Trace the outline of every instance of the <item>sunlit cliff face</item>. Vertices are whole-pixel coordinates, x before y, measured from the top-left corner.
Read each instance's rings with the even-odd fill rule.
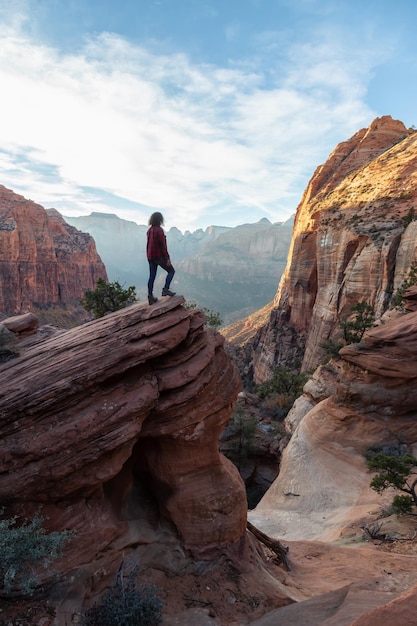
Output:
[[[99,277],[107,279],[106,270],[97,252],[94,241],[90,235],[81,232],[66,223],[57,211],[47,211],[39,205],[16,194],[0,185],[0,272],[2,279],[0,283],[0,311],[9,314],[24,313],[34,305],[40,308],[76,304],[88,289],[93,290]]]
[[[255,378],[259,383],[269,377],[277,363],[301,360],[305,369],[310,369],[318,364],[323,355],[321,344],[340,333],[339,322],[357,302],[365,301],[374,307],[377,317],[386,310],[393,292],[405,277],[416,256],[416,224],[413,220],[413,207],[417,199],[417,133],[407,130],[402,123],[387,116],[375,120],[368,129],[363,129],[346,142],[339,144],[325,164],[317,168],[305,192],[297,212],[287,266],[276,295],[270,321],[258,338],[255,348]]]

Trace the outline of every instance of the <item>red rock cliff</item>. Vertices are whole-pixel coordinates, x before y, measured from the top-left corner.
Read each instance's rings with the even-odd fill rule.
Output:
[[[4,452],[1,459],[0,498],[1,503],[35,502],[59,505],[63,502],[84,503],[93,497],[99,511],[112,503],[116,511],[122,506],[135,472],[147,476],[163,514],[174,523],[186,545],[200,550],[215,545],[238,540],[245,531],[246,507],[244,486],[237,471],[218,451],[217,444],[219,434],[228,420],[240,386],[239,374],[223,351],[223,337],[205,329],[203,315],[191,313],[182,307],[183,297],[163,300],[152,308],[138,304],[68,331],[41,343],[1,368],[0,415]],[[131,464],[116,487],[109,484],[120,472],[130,458]],[[94,529],[94,542],[100,543],[100,527]],[[108,484],[107,498],[103,494],[103,484]]]
[[[242,624],[263,614],[267,607],[287,605],[295,591],[289,590],[284,570],[261,552],[260,545],[246,529],[247,509],[245,486],[236,467],[218,451],[218,438],[229,420],[242,384],[236,367],[225,353],[223,336],[207,327],[202,312],[185,309],[183,296],[161,298],[153,307],[139,303],[43,340],[41,330],[20,342],[21,355],[0,366],[0,431],[2,435],[2,453],[0,457],[0,501],[7,517],[15,515],[29,519],[40,514],[49,530],[73,529],[76,533],[65,550],[64,557],[45,570],[36,571],[38,583],[44,586],[43,600],[50,607],[36,623],[61,626],[75,622],[85,608],[91,605],[125,563],[139,567],[141,581],[157,584],[166,603],[165,613],[179,624],[207,623],[200,614],[190,621],[186,611],[197,606],[210,607],[210,622],[217,625]],[[30,614],[42,600],[18,599],[19,611],[13,617]]]
[[[8,315],[25,312],[34,305],[40,308],[65,305],[78,302],[86,290],[93,289],[99,277],[107,278],[105,267],[98,254],[92,237],[67,224],[58,212],[52,209],[47,211],[41,206],[16,194],[0,185],[0,310]]]
[[[375,120],[368,129],[362,129],[349,140],[338,145],[325,164],[317,168],[305,192],[297,211],[287,267],[278,289],[268,324],[259,332],[254,342],[254,372],[257,383],[266,380],[278,364],[301,360],[304,369],[314,368],[323,356],[322,343],[340,333],[339,322],[357,302],[365,301],[374,307],[378,317],[387,309],[392,294],[408,274],[410,267],[416,260],[417,222],[406,218],[412,214],[417,201],[417,133],[406,129],[402,123],[387,116]]]

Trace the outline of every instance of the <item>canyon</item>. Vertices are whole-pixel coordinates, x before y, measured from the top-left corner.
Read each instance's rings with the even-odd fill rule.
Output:
[[[243,224],[234,228],[219,226],[213,226],[183,233],[174,227],[167,229],[166,235],[169,252],[176,271],[173,286],[174,291],[183,294],[187,301],[197,303],[198,307],[218,312],[225,326],[254,312],[273,300],[280,277],[285,269],[292,233],[293,219],[272,224],[269,220],[263,219],[256,223]],[[94,237],[100,255],[106,266],[109,280],[118,280],[121,284],[134,285],[140,300],[146,300],[147,294],[148,266],[146,256],[146,234],[148,226],[121,219],[115,215],[93,213],[88,216],[63,218],[70,224]],[[163,285],[163,277],[157,276],[156,291],[160,292]]]
[[[209,328],[201,311],[188,309],[182,296],[161,299],[153,308],[140,303],[69,330],[44,330],[30,316],[25,334],[22,320],[5,319],[9,331],[18,333],[17,357],[0,366],[0,426],[4,443],[0,474],[0,500],[10,514],[29,518],[40,511],[50,530],[72,529],[76,534],[55,567],[56,581],[50,571],[38,571],[40,583],[48,589],[48,606],[40,607],[35,623],[44,626],[76,624],[83,610],[97,599],[124,563],[139,563],[141,580],[153,582],[162,590],[165,607],[163,626],[274,626],[278,623],[335,626],[409,625],[415,619],[417,562],[414,518],[391,513],[392,491],[380,495],[371,489],[366,457],[369,450],[392,448],[417,452],[416,285],[404,290],[401,308],[392,302],[416,262],[416,219],[417,133],[386,115],[337,146],[326,163],[316,169],[297,210],[288,262],[273,302],[220,334]],[[255,508],[248,512],[243,482],[235,467],[219,452],[218,440],[239,401],[242,382],[233,358],[233,343],[242,349],[257,384],[268,380],[277,365],[295,366],[311,374],[283,424],[288,436],[277,478]],[[341,323],[358,301],[371,304],[377,320],[357,344],[344,345],[330,361],[323,346],[326,341],[343,342]],[[251,526],[288,549],[286,564],[251,531]],[[363,529],[378,525],[386,539],[370,540]]]
[[[260,329],[252,343],[250,357],[253,361],[254,379],[258,383],[268,379],[277,365],[301,362],[303,371],[314,369],[324,357],[323,344],[330,339],[338,342],[342,336],[340,322],[357,302],[366,302],[374,308],[376,317],[380,318],[389,308],[391,299],[416,261],[416,244],[417,222],[413,219],[417,200],[417,132],[388,116],[375,119],[369,127],[358,131],[353,137],[337,146],[325,163],[316,169],[297,209],[288,263],[269,311],[269,320]],[[249,324],[256,328],[256,313]],[[243,320],[239,327],[246,327]]]

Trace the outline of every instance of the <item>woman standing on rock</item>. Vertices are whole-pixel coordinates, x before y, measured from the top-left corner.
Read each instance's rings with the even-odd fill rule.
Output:
[[[173,296],[176,294],[169,289],[172,280],[175,273],[175,269],[172,265],[167,248],[166,237],[164,231],[161,226],[163,225],[164,221],[163,215],[159,212],[154,212],[149,219],[149,228],[147,232],[147,256],[149,264],[148,297],[149,304],[157,303],[157,298],[154,297],[153,292],[154,283],[156,276],[158,265],[167,272],[164,288],[162,290],[162,296]]]

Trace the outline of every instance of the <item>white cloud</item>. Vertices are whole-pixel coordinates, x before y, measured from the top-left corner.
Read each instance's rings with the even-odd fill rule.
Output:
[[[184,230],[210,221],[214,205],[218,214],[234,213],[238,224],[245,209],[259,210],[277,220],[290,215],[301,197],[302,188],[323,155],[323,145],[328,146],[327,153],[334,147],[333,141],[341,141],[372,119],[373,113],[364,105],[363,96],[376,52],[353,60],[351,51],[312,43],[290,49],[285,64],[275,67],[268,84],[261,69],[253,66],[230,68],[195,65],[184,55],[158,56],[115,35],[105,34],[89,40],[83,50],[71,55],[37,43],[24,35],[20,27],[24,20],[22,14],[1,32],[0,61],[0,83],[3,89],[0,104],[0,137],[9,154],[0,159],[1,182],[22,194],[30,189],[29,197],[47,206],[55,206],[67,214],[89,213],[92,209],[114,211],[99,194],[87,196],[83,187],[96,188],[145,206],[135,219],[142,222],[147,208],[164,210],[168,222]],[[16,171],[12,155],[26,151],[27,163]],[[42,166],[56,168],[55,175],[35,177]],[[135,220],[131,208],[117,214]]]

